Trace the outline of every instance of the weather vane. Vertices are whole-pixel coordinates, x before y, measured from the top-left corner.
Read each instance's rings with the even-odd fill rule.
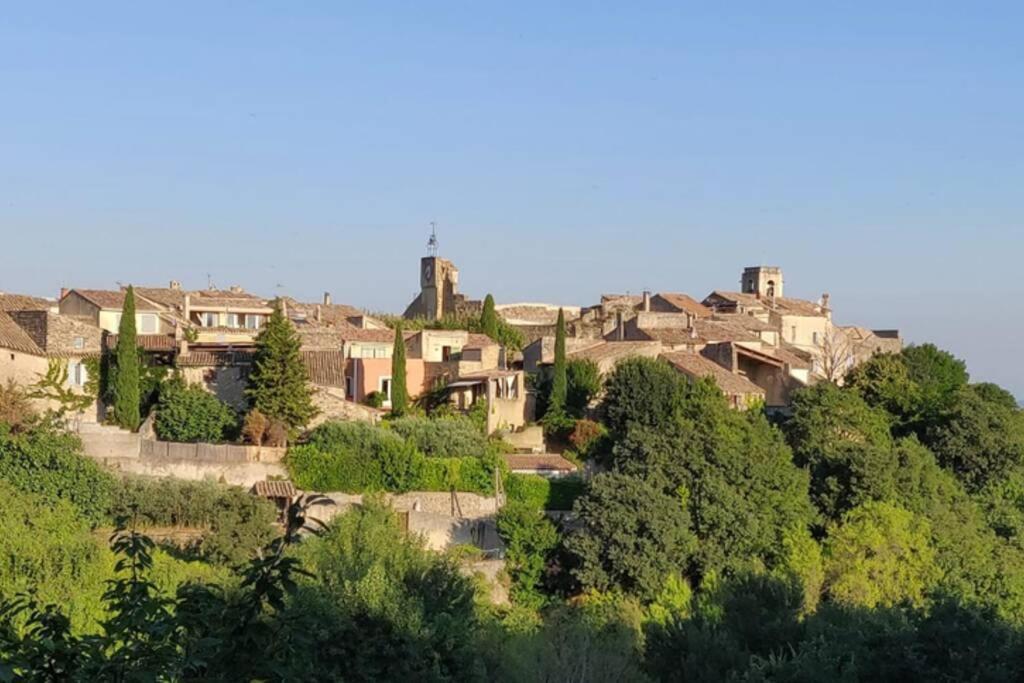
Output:
[[[436,223],[432,220],[430,224],[432,231],[427,244],[428,250],[428,255],[437,257],[438,253],[439,245],[436,233]]]

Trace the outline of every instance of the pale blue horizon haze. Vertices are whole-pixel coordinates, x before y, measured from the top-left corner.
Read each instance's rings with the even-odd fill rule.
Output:
[[[0,36],[0,290],[54,296],[60,286],[115,287],[118,282],[157,285],[176,279],[191,287],[238,284],[267,296],[282,293],[313,301],[329,290],[337,302],[399,313],[415,293],[430,220],[438,223],[442,254],[460,266],[463,292],[507,302],[594,303],[603,292],[682,291],[701,298],[713,289],[736,289],[742,267],[764,263],[783,267],[788,295],[815,299],[828,290],[838,323],[900,329],[909,342],[931,341],[965,359],[974,379],[998,382],[1024,399],[1024,370],[1016,357],[1024,327],[1024,41],[1024,4],[1007,2],[675,3],[3,3]]]

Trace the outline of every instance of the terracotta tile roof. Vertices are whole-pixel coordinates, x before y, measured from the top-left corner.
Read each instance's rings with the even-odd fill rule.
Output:
[[[702,344],[728,341],[737,342],[759,342],[760,338],[736,323],[724,321],[698,318],[694,322],[696,336],[692,335],[690,329],[683,327],[661,327],[643,328],[636,331],[644,339],[675,345]]]
[[[177,348],[177,343],[173,335],[161,334],[138,334],[136,338],[137,346],[143,350],[152,351],[175,351]],[[107,348],[112,350],[116,348],[119,335],[115,334],[109,334],[106,339]]]
[[[176,356],[175,364],[179,367],[215,367],[241,365],[248,365],[252,363],[253,350],[249,349],[216,350],[207,350],[191,348],[187,353]]]
[[[123,308],[125,291],[82,289],[74,289],[68,294],[75,293],[102,309],[113,310],[120,310]],[[136,311],[156,311],[161,310],[158,306],[154,305],[139,297],[136,297]]]
[[[710,317],[712,310],[686,294],[678,293],[670,293],[658,292],[652,299],[652,309],[660,309],[659,303],[659,299],[667,304],[671,308],[677,311],[691,313],[699,317]]]
[[[291,481],[256,481],[252,488],[252,493],[260,497],[273,498],[293,498],[297,496],[297,492]]]
[[[26,295],[4,293],[0,293],[0,311],[49,310],[57,306],[57,302],[43,298]]]
[[[486,335],[482,334],[470,333],[466,344],[462,348],[466,349],[477,348],[485,348],[491,346],[497,346],[499,344]]]
[[[185,292],[180,289],[164,288],[136,287],[134,291],[138,297],[142,297],[165,307],[183,309]]]
[[[35,355],[44,355],[43,351],[25,330],[14,321],[7,313],[0,311],[0,348]]]
[[[622,359],[641,354],[645,351],[650,351],[661,348],[660,342],[652,341],[605,341],[576,351],[567,351],[566,358],[577,359],[587,359],[598,363],[602,361]]]
[[[716,363],[696,353],[680,352],[661,354],[663,358],[679,371],[693,378],[711,377],[719,388],[727,395],[745,395],[752,394],[764,396],[765,391],[741,375],[735,374],[722,367]]]
[[[724,322],[733,324],[743,329],[754,332],[771,331],[778,331],[776,327],[751,315],[738,313],[733,313],[729,314],[723,313],[714,313],[711,320]]]
[[[349,328],[338,328],[339,336],[342,341],[376,343],[394,343],[395,331],[391,329],[369,329],[357,328],[353,326]],[[407,341],[418,333],[418,331],[404,331],[402,337]]]
[[[562,472],[573,472],[578,469],[574,464],[558,454],[502,454],[503,459],[511,471],[539,471]]]
[[[303,350],[301,355],[307,370],[310,382],[315,385],[341,388],[345,388],[345,359],[342,351],[331,351],[327,350],[319,351]]]
[[[826,312],[821,305],[810,301],[794,298],[778,297],[773,300],[765,298],[759,298],[753,294],[715,290],[705,301],[705,305],[709,305],[707,301],[717,299],[738,304],[748,308],[759,308],[773,310],[783,314],[818,317],[824,317]]]
[[[800,350],[787,344],[784,344],[779,347],[764,349],[764,352],[781,360],[794,368],[801,369],[810,369],[812,366],[811,358],[804,356],[809,355],[804,351]]]

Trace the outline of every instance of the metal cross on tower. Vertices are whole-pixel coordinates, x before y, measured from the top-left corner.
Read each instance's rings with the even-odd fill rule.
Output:
[[[439,244],[436,233],[436,223],[431,220],[430,225],[432,229],[431,235],[427,244],[429,256],[437,256],[438,254]]]

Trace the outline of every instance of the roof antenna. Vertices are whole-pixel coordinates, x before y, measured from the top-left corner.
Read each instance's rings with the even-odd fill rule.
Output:
[[[436,222],[432,221],[430,223],[432,231],[427,244],[428,251],[428,255],[434,257],[438,256],[439,244],[436,233]]]

